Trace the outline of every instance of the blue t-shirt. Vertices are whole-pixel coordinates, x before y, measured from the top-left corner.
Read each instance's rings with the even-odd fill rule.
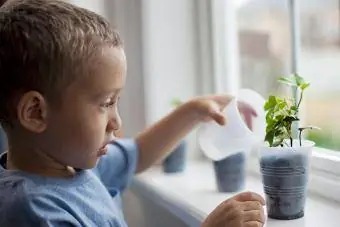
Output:
[[[7,139],[6,134],[2,127],[1,126],[0,124],[0,154],[4,153],[7,149]]]
[[[76,226],[97,227],[126,227],[122,211],[120,194],[127,186],[135,171],[138,151],[135,141],[131,140],[121,140],[109,146],[109,151],[104,157],[103,155],[95,168],[91,170],[80,170],[73,178],[60,178],[46,177],[30,174],[25,172],[5,169],[0,164],[0,227],[24,227],[28,226],[41,227],[48,227],[52,226],[63,227]]]

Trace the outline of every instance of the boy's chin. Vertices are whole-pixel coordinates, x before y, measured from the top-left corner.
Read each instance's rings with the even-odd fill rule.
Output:
[[[79,167],[75,167],[73,168],[77,171],[82,170],[91,169],[97,166],[100,157],[96,158],[95,160],[91,160],[87,163],[82,165],[77,166]]]

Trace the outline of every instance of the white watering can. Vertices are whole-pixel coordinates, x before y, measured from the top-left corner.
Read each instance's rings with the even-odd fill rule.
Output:
[[[250,89],[241,89],[235,97],[226,107],[223,111],[225,115],[227,123],[223,126],[221,126],[214,122],[204,123],[201,125],[198,131],[198,142],[201,149],[206,156],[212,160],[216,161],[221,160],[231,155],[241,152],[248,152],[256,145],[263,142],[265,135],[265,113],[263,108],[265,101],[262,96]],[[241,113],[242,109],[238,107],[238,103],[242,103],[249,107],[246,115]],[[256,115],[252,115],[250,110],[251,108]],[[246,120],[249,125],[247,127]]]

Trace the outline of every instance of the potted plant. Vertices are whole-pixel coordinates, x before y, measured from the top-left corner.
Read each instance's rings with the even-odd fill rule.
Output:
[[[164,173],[177,173],[182,172],[184,171],[186,166],[187,148],[187,143],[185,139],[183,139],[165,158],[162,163]],[[171,102],[172,107],[176,108],[177,107],[182,104],[181,100],[177,98],[174,98]]]
[[[314,142],[306,140],[302,140],[302,134],[304,130],[316,128],[311,126],[305,127],[298,127],[300,106],[303,99],[304,92],[308,88],[310,84],[305,82],[303,78],[296,74],[289,77],[280,78],[279,82],[289,86],[296,90],[296,96],[289,98],[282,98],[275,96],[270,96],[266,102],[264,107],[266,114],[266,134],[265,139],[266,145],[261,147],[260,152],[260,167],[266,200],[267,210],[269,218],[288,220],[300,218],[304,216],[304,210],[306,198],[308,179],[310,157]]]
[[[225,192],[230,193],[240,191],[244,189],[245,185],[245,176],[246,156],[244,150],[218,161],[213,161],[214,172],[216,181],[217,188],[219,192]]]

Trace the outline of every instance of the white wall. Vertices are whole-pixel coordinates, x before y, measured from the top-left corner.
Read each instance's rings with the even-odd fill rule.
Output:
[[[176,97],[185,100],[196,95],[200,89],[199,84],[200,75],[198,71],[197,39],[198,32],[195,25],[195,0],[174,0],[170,1],[166,0],[144,0],[142,6],[142,15],[143,27],[142,31],[143,37],[143,77],[144,81],[146,124],[150,125],[172,110],[170,103],[172,99]],[[188,137],[189,145],[189,157],[197,157],[198,153],[195,137],[195,133],[191,133]]]
[[[151,123],[160,118],[170,110],[170,102],[172,98],[177,97],[184,99],[191,97],[196,94],[196,64],[194,40],[195,33],[194,30],[194,19],[193,15],[194,5],[193,1],[173,0],[149,0],[143,2],[143,42],[144,70],[147,119],[147,123]]]
[[[106,16],[105,13],[105,3],[104,5],[105,0],[71,0],[72,3],[84,8],[86,8],[90,10],[95,12],[104,16]]]

